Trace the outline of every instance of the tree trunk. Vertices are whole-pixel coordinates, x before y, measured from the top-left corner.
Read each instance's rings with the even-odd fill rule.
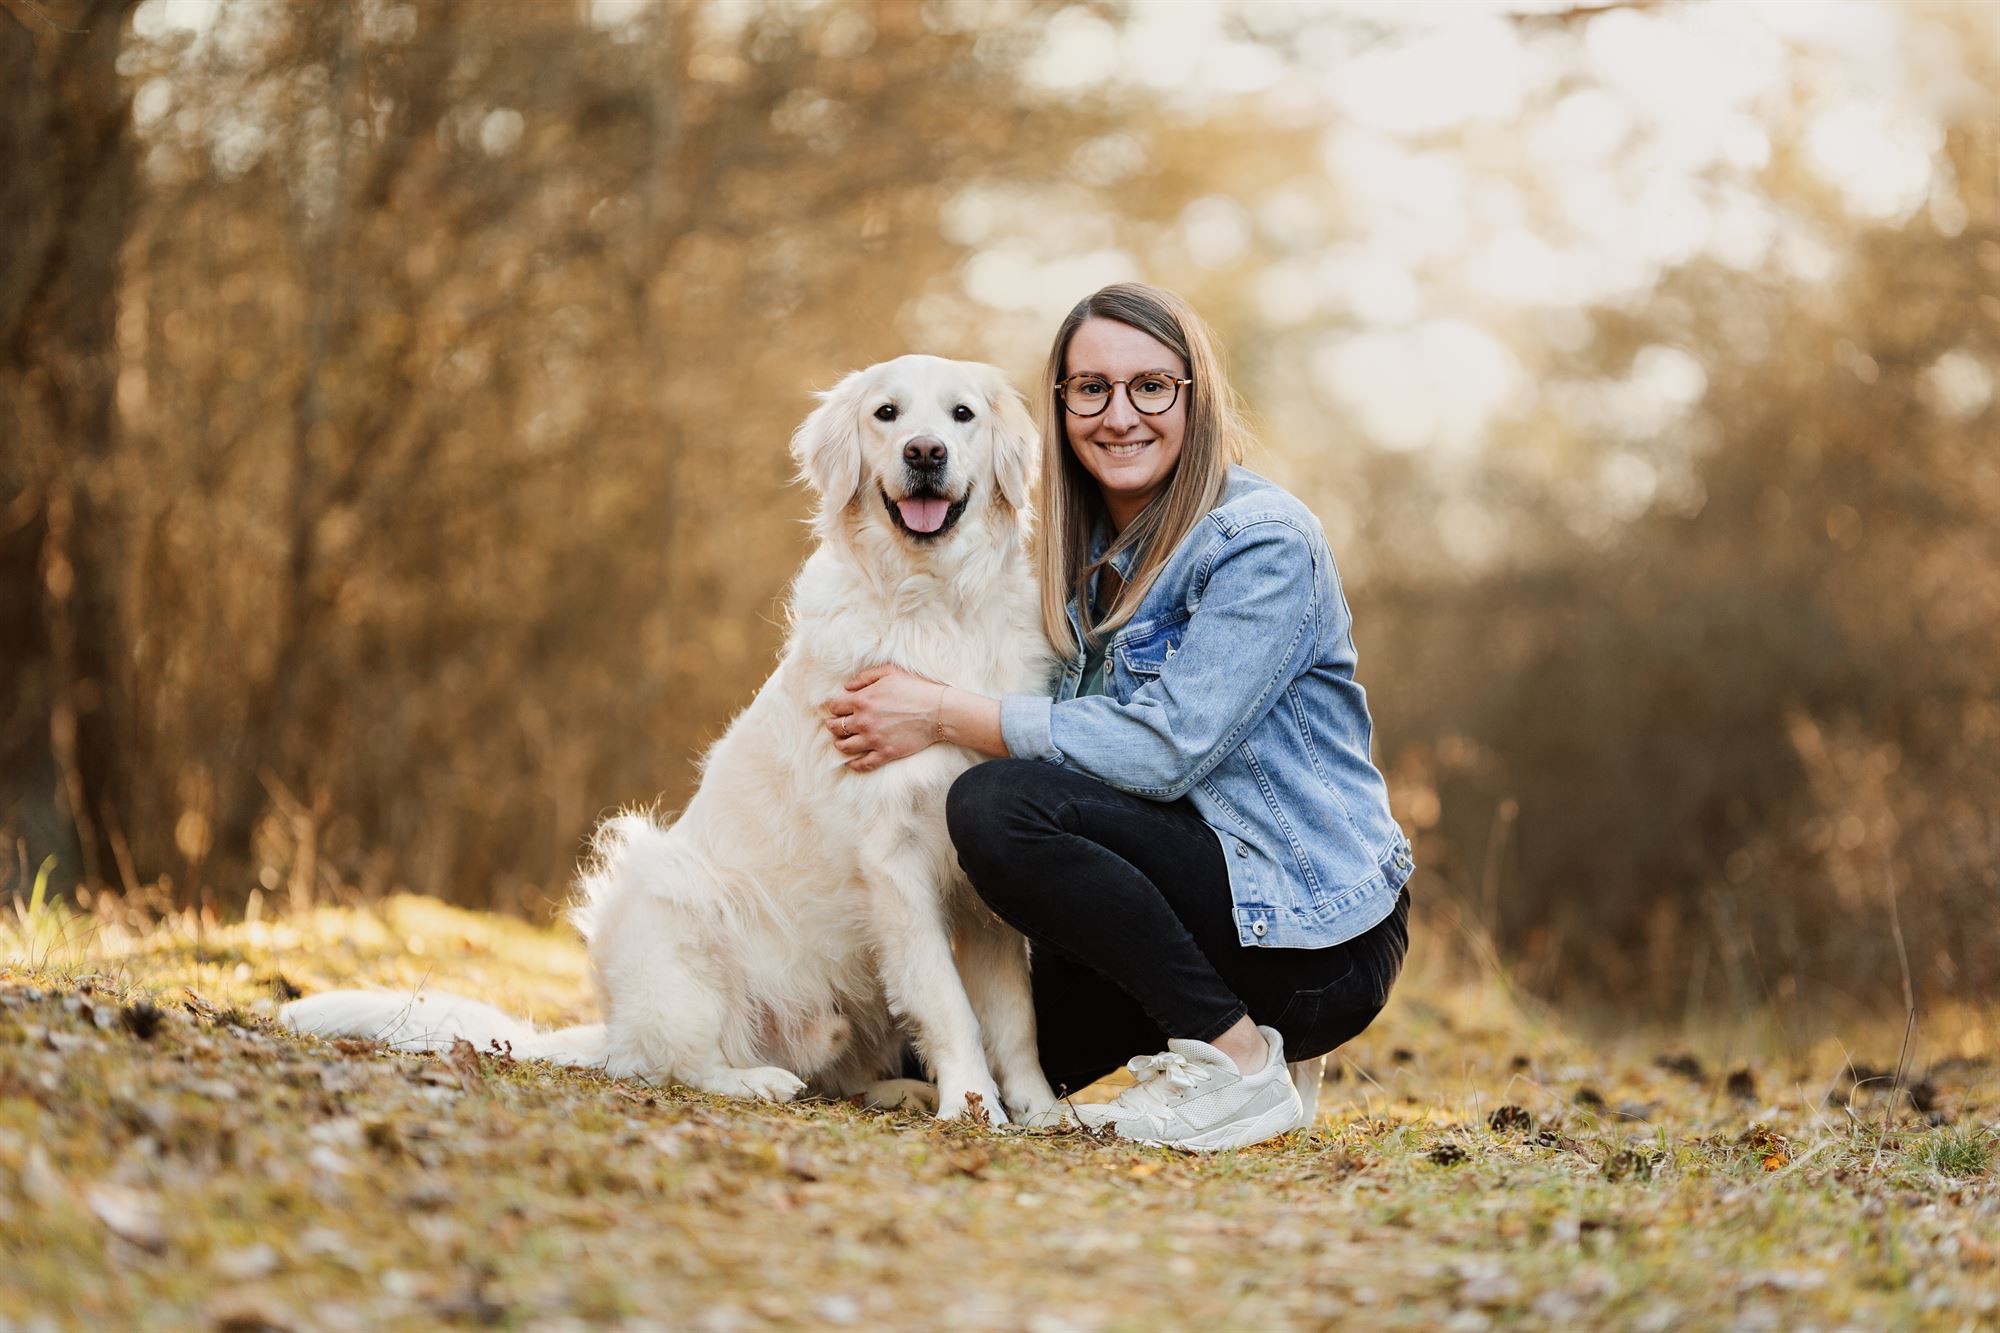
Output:
[[[63,859],[58,882],[106,881],[124,859],[117,812],[129,808],[133,743],[119,592],[121,534],[115,483],[117,350],[115,332],[120,256],[126,233],[133,174],[129,93],[116,67],[130,0],[47,0],[35,6],[0,0],[0,232],[10,239],[0,284],[0,574],[0,623],[21,632],[19,648],[0,655],[0,694],[11,702],[0,744],[12,772],[26,774],[26,790],[6,793],[7,815],[37,837],[34,852],[54,851]],[[57,814],[66,828],[46,829],[48,814]]]

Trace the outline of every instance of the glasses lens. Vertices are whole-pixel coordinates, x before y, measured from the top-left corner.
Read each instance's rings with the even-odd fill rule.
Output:
[[[1150,373],[1135,377],[1128,384],[1128,391],[1135,408],[1142,413],[1159,413],[1172,406],[1176,398],[1179,386],[1174,378],[1163,373]]]
[[[1110,385],[1106,380],[1095,376],[1076,376],[1062,382],[1061,389],[1064,404],[1073,414],[1081,416],[1093,416],[1099,414],[1105,409],[1110,397]]]

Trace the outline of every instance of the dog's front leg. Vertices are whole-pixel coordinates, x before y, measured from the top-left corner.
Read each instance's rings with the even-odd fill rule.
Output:
[[[980,1027],[987,1054],[1008,1108],[1022,1121],[1030,1120],[1054,1107],[1056,1098],[1040,1066],[1026,942],[1018,933],[979,907],[962,912],[956,937],[959,972]]]
[[[953,959],[938,890],[920,859],[899,851],[863,871],[869,882],[872,932],[882,967],[882,980],[891,1011],[910,1025],[918,1047],[937,1078],[940,1118],[955,1119],[970,1113],[972,1095],[994,1125],[1007,1123],[1006,1111],[985,1062],[978,1024]]]

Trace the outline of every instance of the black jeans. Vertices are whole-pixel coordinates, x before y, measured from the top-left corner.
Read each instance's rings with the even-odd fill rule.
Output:
[[[957,779],[946,802],[950,834],[973,887],[994,912],[1031,940],[1033,988],[1042,1066],[1057,1090],[1081,1088],[1135,1056],[1164,1050],[1168,1037],[1212,1040],[1247,1013],[1282,1034],[1288,1061],[1325,1054],[1362,1032],[1383,1007],[1407,951],[1408,890],[1388,918],[1353,940],[1318,950],[1245,947],[1239,942],[1223,853],[1215,835],[1185,800],[1163,804],[1128,795],[1085,776],[1036,761],[1005,759],[979,764]]]

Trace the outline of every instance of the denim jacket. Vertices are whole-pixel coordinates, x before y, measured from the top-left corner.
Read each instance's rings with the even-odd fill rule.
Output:
[[[1389,915],[1413,866],[1409,845],[1389,811],[1386,784],[1370,758],[1372,727],[1362,687],[1355,680],[1351,618],[1322,529],[1308,508],[1279,486],[1239,466],[1231,468],[1221,502],[1182,540],[1134,616],[1107,645],[1109,694],[1076,698],[1085,655],[1065,665],[1053,696],[1014,694],[1002,699],[1001,728],[1010,754],[1072,768],[1122,791],[1163,802],[1186,797],[1222,843],[1240,942],[1245,946],[1316,948],[1353,939]],[[1071,623],[1081,641],[1077,607],[1070,606]]]

